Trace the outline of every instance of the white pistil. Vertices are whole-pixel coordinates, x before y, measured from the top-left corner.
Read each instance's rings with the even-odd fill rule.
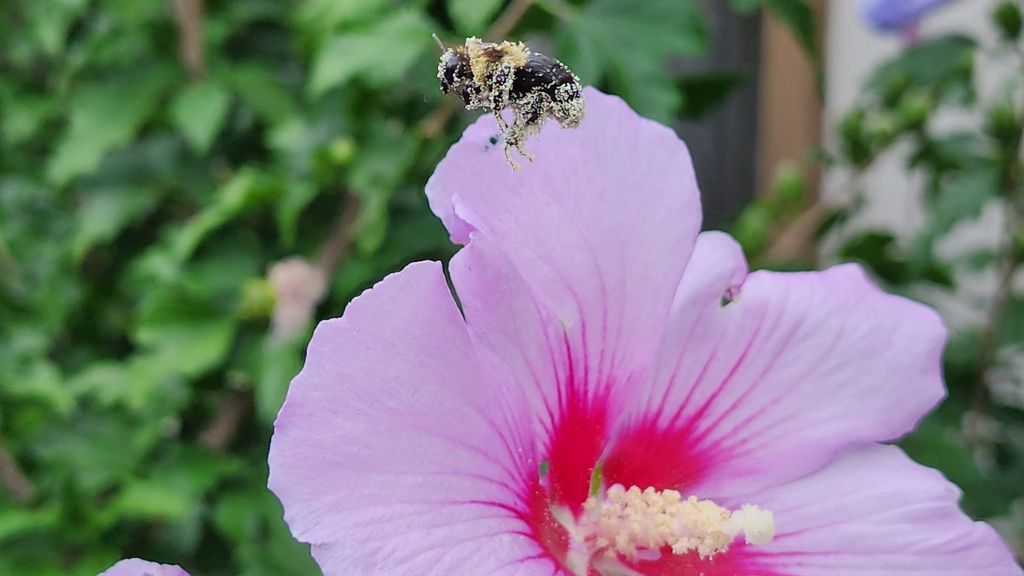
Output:
[[[733,512],[709,500],[700,500],[694,496],[684,497],[676,490],[656,490],[652,487],[642,490],[635,486],[627,489],[617,484],[608,488],[602,496],[591,496],[584,504],[582,514],[568,525],[564,512],[559,519],[569,529],[570,539],[585,546],[587,553],[570,554],[576,565],[569,568],[577,574],[586,574],[586,564],[594,566],[610,561],[616,564],[619,556],[633,561],[654,560],[660,557],[660,550],[667,548],[674,554],[680,555],[695,552],[704,560],[727,550],[737,536],[742,532],[747,543],[753,545],[767,544],[775,537],[774,514],[755,505],[746,504]]]

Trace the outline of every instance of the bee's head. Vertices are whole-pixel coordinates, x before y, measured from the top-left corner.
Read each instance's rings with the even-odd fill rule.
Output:
[[[473,82],[473,76],[469,58],[464,48],[447,48],[441,55],[438,70],[438,76],[442,91],[446,94],[453,93],[460,97],[467,105],[470,98],[470,88]]]
[[[445,94],[449,93],[460,84],[468,80],[472,75],[469,64],[468,58],[464,52],[449,48],[441,55],[439,67],[439,78],[442,90]]]

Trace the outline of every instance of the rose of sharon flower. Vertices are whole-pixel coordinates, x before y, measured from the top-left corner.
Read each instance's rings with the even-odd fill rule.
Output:
[[[120,560],[110,568],[97,576],[189,576],[188,573],[178,566],[174,565],[159,564],[136,558]]]
[[[954,0],[862,0],[861,6],[864,17],[871,26],[880,31],[893,32],[903,32],[909,35],[916,35],[915,28],[920,20],[931,12],[953,1]]]
[[[573,131],[549,123],[531,145],[535,160],[514,173],[504,162],[493,118],[481,118],[450,151],[426,186],[430,204],[462,248],[448,266],[461,314],[439,262],[418,262],[386,278],[351,303],[341,318],[321,322],[277,420],[270,451],[270,487],[283,502],[287,523],[328,575],[593,576],[1019,576],[1021,572],[995,533],[957,510],[958,491],[937,472],[918,466],[895,447],[876,444],[903,435],[944,396],[939,361],[946,334],[938,315],[925,306],[881,292],[853,264],[813,273],[748,272],[738,245],[724,233],[698,233],[702,210],[688,150],[671,130],[635,115],[620,99],[587,89],[585,121]]]

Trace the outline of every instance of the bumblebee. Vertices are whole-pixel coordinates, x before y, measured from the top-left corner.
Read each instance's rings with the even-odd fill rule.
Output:
[[[480,109],[493,112],[504,139],[504,150],[506,159],[512,167],[516,167],[509,154],[513,147],[532,162],[532,157],[524,150],[524,142],[529,136],[538,132],[548,117],[554,118],[564,128],[576,128],[584,116],[584,102],[579,78],[558,60],[546,55],[531,51],[521,42],[488,43],[474,37],[468,38],[463,46],[447,49],[435,35],[434,37],[442,51],[437,73],[442,92],[458,96],[468,110]],[[510,107],[516,116],[510,125],[501,112]]]

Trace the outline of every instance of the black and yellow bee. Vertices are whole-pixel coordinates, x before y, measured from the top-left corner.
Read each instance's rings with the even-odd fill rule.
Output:
[[[447,49],[435,35],[435,39],[442,50],[437,73],[444,94],[455,93],[469,110],[479,109],[492,111],[504,138],[505,156],[509,163],[516,167],[509,154],[513,147],[526,158],[532,159],[523,147],[525,140],[538,131],[548,117],[554,118],[563,127],[576,128],[584,116],[584,102],[579,78],[558,60],[546,55],[531,51],[521,42],[488,43],[474,37],[466,40],[465,45]],[[510,125],[501,114],[506,108],[511,108],[516,116]]]

